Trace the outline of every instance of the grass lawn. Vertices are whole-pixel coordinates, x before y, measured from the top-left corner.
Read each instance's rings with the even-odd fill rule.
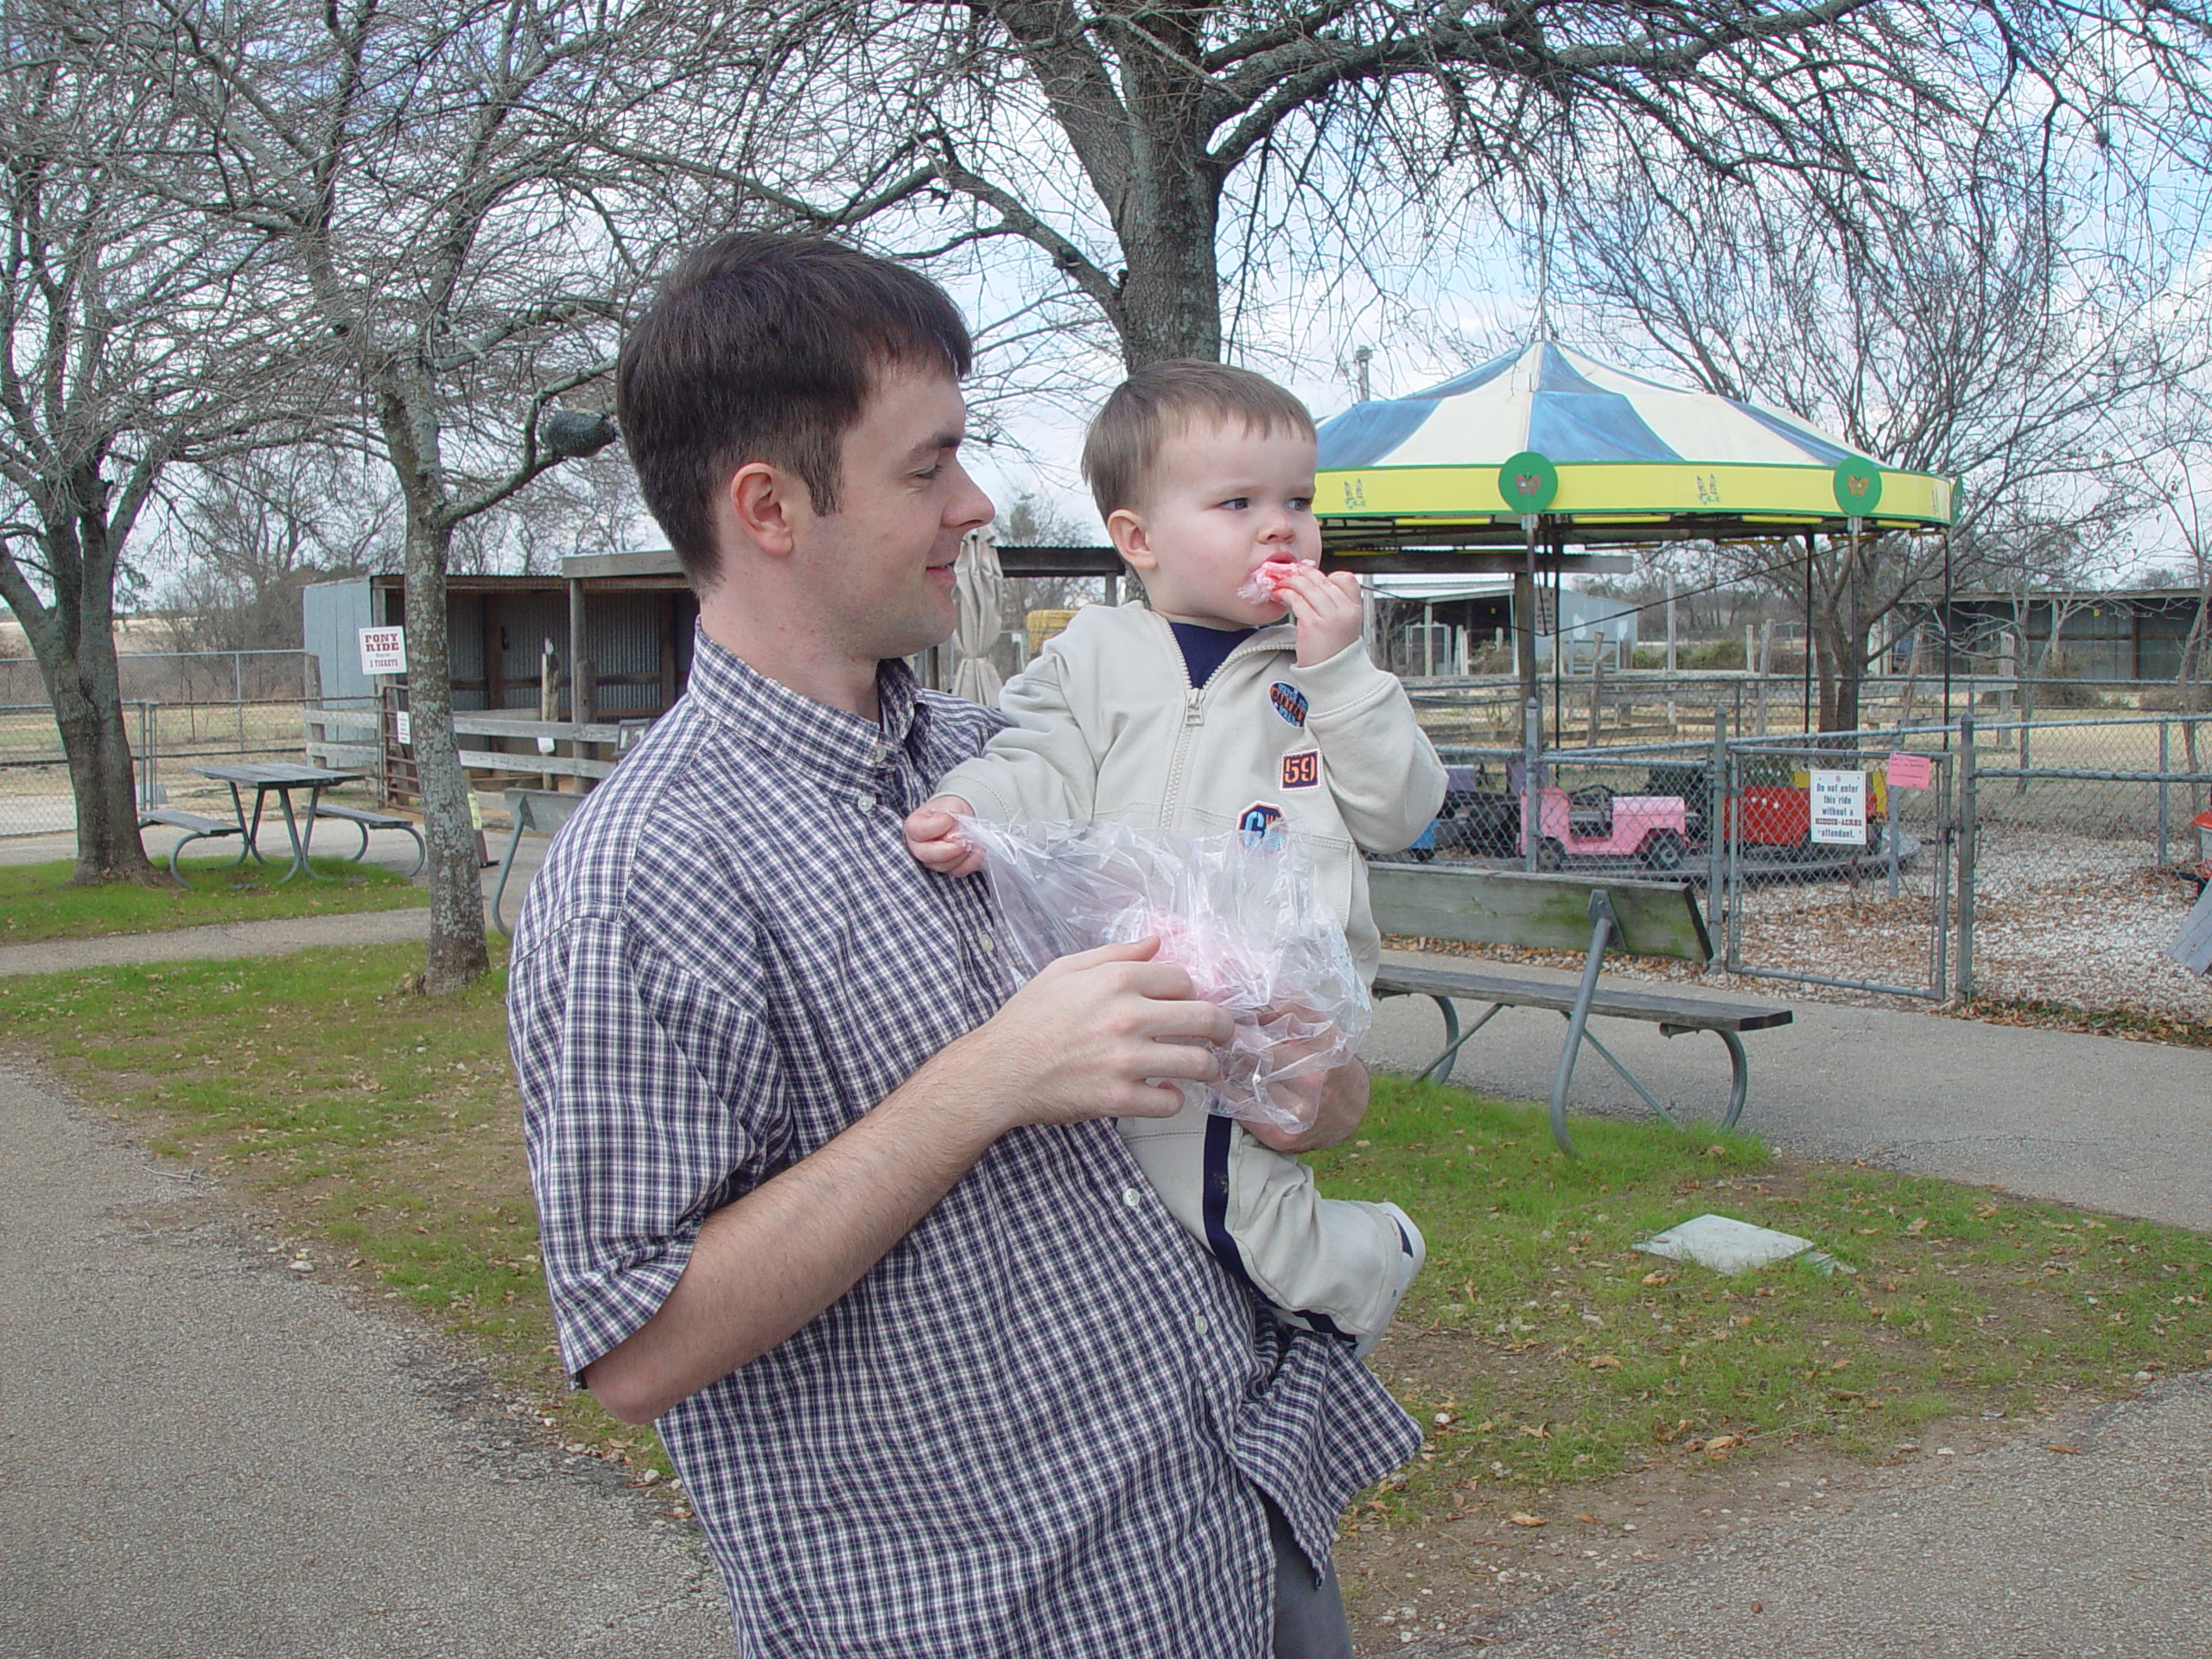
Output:
[[[1540,1109],[1498,1105],[1449,1088],[1382,1078],[1360,1141],[1313,1159],[1332,1195],[1395,1198],[1424,1225],[1430,1259],[1376,1364],[1430,1435],[1402,1484],[1369,1500],[1367,1514],[1392,1522],[1506,1510],[1575,1480],[1802,1443],[1864,1458],[1887,1455],[1936,1419],[1996,1414],[2033,1420],[2075,1396],[2132,1390],[2139,1376],[2212,1362],[2212,1240],[2184,1230],[2111,1218],[1956,1184],[1859,1166],[1782,1162],[1751,1139],[1596,1118],[1578,1124],[1579,1161],[1558,1155]],[[1788,1264],[1730,1278],[1635,1253],[1636,1242],[1707,1211],[1806,1236],[1854,1271],[1826,1274]]]
[[[1363,1501],[1353,1525],[1395,1529],[1519,1510],[1567,1484],[1678,1462],[1706,1465],[1797,1443],[1859,1457],[1884,1455],[1936,1418],[1998,1412],[2026,1417],[2212,1357],[2212,1242],[2197,1235],[1867,1168],[1783,1163],[1747,1136],[1677,1135],[1662,1127],[1588,1119],[1577,1128],[1580,1161],[1554,1152],[1541,1111],[1384,1077],[1359,1141],[1313,1160],[1333,1194],[1395,1198],[1423,1224],[1430,1262],[1375,1364],[1431,1436],[1405,1478]],[[651,1434],[623,1427],[565,1388],[554,1358],[496,973],[465,995],[435,1002],[394,988],[419,963],[419,947],[391,946],[216,963],[175,963],[0,981],[0,1030],[52,1062],[86,1097],[142,1110],[157,1150],[222,1167],[331,1264],[352,1271],[480,1346],[504,1379],[535,1397],[550,1428],[640,1469],[666,1466]],[[1811,1237],[1856,1271],[1827,1276],[1783,1267],[1730,1280],[1633,1254],[1637,1239],[1708,1209]]]
[[[273,856],[270,865],[232,868],[227,860],[182,860],[179,865],[191,890],[180,890],[168,878],[163,860],[156,887],[118,884],[73,889],[64,885],[74,866],[71,860],[0,868],[0,945],[168,930],[200,925],[413,907],[427,904],[427,892],[394,872],[337,857],[314,857],[311,868],[335,881],[298,880],[279,886],[276,880],[290,864]]]

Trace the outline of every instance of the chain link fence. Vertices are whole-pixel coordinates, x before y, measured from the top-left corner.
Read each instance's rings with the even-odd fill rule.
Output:
[[[2212,988],[2163,955],[2187,913],[2212,842],[2212,715],[2114,713],[2061,721],[1927,723],[1843,733],[1741,734],[1727,703],[1705,711],[1703,738],[1547,747],[1552,711],[1523,706],[1521,745],[1440,744],[1452,780],[1442,815],[1412,858],[1695,881],[1706,894],[1721,971],[1937,1004],[1976,997],[2094,1012],[2136,1013],[2212,1026]],[[1536,778],[1532,810],[1522,784]]]
[[[119,656],[118,672],[141,806],[221,798],[227,814],[227,794],[220,785],[194,777],[188,769],[196,763],[302,758],[308,657],[299,651],[205,653],[146,653]],[[0,836],[67,834],[75,829],[74,801],[60,732],[35,663],[23,659],[0,660]]]
[[[2021,1003],[2126,1011],[2212,1025],[2212,988],[2164,955],[2194,899],[2189,872],[2204,873],[2212,831],[2197,822],[2212,806],[2212,715],[1972,724],[1961,747],[1973,761],[1963,783],[1961,816],[1963,908],[1958,944],[1960,994]]]

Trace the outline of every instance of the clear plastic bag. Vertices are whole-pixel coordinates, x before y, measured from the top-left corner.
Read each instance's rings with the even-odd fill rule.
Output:
[[[1236,1023],[1230,1043],[1219,1049],[1223,1076],[1216,1084],[1177,1080],[1185,1100],[1231,1117],[1301,1131],[1315,1122],[1322,1079],[1348,1058],[1371,1020],[1371,1001],[1338,919],[1321,901],[1294,836],[1234,832],[1196,837],[1142,832],[1111,823],[1035,823],[1001,825],[963,817],[959,832],[986,855],[985,871],[1002,920],[1006,944],[1032,974],[1058,957],[1105,944],[1160,937],[1160,959],[1185,968],[1198,996],[1226,1009]]]

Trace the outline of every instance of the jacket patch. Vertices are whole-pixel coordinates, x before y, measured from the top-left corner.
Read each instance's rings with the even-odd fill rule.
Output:
[[[1287,791],[1317,787],[1320,780],[1320,754],[1318,749],[1304,749],[1283,753],[1281,762],[1281,786]]]
[[[1302,728],[1306,723],[1308,708],[1308,698],[1301,690],[1287,682],[1278,681],[1269,685],[1268,695],[1272,707],[1283,720],[1295,728]]]
[[[1254,803],[1238,815],[1237,827],[1240,836],[1247,847],[1255,851],[1273,852],[1282,845],[1285,838],[1284,813],[1279,806],[1267,803]]]

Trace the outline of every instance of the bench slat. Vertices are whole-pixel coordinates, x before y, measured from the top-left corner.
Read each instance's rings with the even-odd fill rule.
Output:
[[[315,817],[341,820],[363,824],[372,828],[397,829],[414,827],[412,821],[404,817],[343,805],[318,803],[314,811]]]
[[[149,810],[143,814],[140,820],[141,827],[155,823],[193,830],[202,836],[212,836],[242,834],[240,828],[236,823],[204,817],[178,809],[162,808]]]
[[[1450,996],[1568,1013],[1575,1005],[1576,986],[1451,969],[1386,964],[1375,980],[1376,993]],[[1622,991],[1601,985],[1589,1008],[1592,1014],[1660,1023],[1686,1028],[1741,1032],[1770,1028],[1793,1023],[1794,1012],[1747,1004],[1722,1003],[1662,994]]]

